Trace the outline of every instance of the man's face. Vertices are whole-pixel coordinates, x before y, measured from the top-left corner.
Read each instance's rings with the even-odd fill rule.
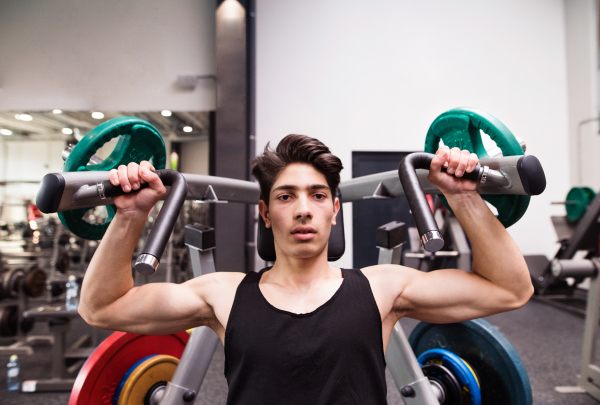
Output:
[[[335,225],[335,218],[339,208],[339,200],[334,200],[324,175],[308,164],[300,163],[295,163],[289,165],[280,173],[271,189],[268,208],[262,200],[259,204],[259,210],[268,228],[272,228],[277,255],[281,254],[297,258],[308,258],[313,257],[323,252],[327,245],[332,225]]]

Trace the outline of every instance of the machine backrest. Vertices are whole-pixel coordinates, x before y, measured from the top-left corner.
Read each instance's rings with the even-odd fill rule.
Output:
[[[343,211],[342,207],[341,196],[338,189],[337,196],[340,200],[340,209],[337,215],[336,221],[336,225],[332,227],[329,239],[328,250],[328,261],[335,261],[341,258],[345,250],[345,244],[343,218]],[[271,228],[267,228],[263,219],[259,214],[259,221],[257,235],[257,247],[259,255],[263,260],[267,261],[274,262],[276,258],[276,254],[273,234]]]

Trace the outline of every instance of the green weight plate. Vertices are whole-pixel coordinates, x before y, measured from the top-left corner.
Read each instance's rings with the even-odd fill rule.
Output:
[[[575,222],[579,221],[584,215],[587,210],[588,205],[592,202],[596,195],[593,189],[586,187],[573,187],[567,195],[566,202],[566,211],[568,220]]]
[[[475,153],[481,158],[489,158],[481,137],[480,130],[489,135],[501,150],[504,156],[523,155],[524,153],[519,143],[509,129],[495,117],[483,111],[470,108],[457,108],[446,112],[437,117],[431,125],[428,131],[425,142],[425,152],[434,153],[438,150],[441,139],[446,146],[451,148],[456,147]],[[483,199],[487,201],[498,210],[497,218],[505,227],[509,227],[518,221],[525,213],[529,204],[530,196],[510,195],[482,195]],[[440,196],[445,205],[450,208],[445,198]]]
[[[438,348],[447,350],[458,356],[471,366],[479,380],[481,391],[481,403],[487,405],[532,405],[532,394],[529,379],[523,363],[513,347],[501,333],[485,320],[477,319],[472,321],[450,324],[431,324],[422,322],[414,329],[409,338],[409,342],[414,352],[417,357],[429,350]]]
[[[164,141],[162,137],[155,127],[143,120],[133,117],[120,117],[108,121],[100,125],[88,133],[73,149],[64,164],[63,171],[106,171],[134,162],[139,163],[144,160],[149,160],[157,170],[165,168],[166,160],[166,151]],[[64,226],[73,233],[82,238],[93,240],[101,239],[114,216],[116,208],[112,206],[107,206],[108,216],[103,224],[92,224],[87,222],[82,218],[89,209],[80,209],[62,212],[58,214]],[[96,151],[109,141],[119,136],[117,144],[107,159],[98,164],[88,165],[89,160]]]

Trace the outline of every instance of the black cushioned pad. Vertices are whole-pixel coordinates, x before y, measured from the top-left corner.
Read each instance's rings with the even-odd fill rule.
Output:
[[[339,191],[338,190],[337,196],[340,200],[340,209],[337,215],[336,221],[336,225],[332,227],[329,240],[328,251],[328,261],[335,261],[341,258],[345,250],[345,245],[342,204]],[[257,235],[258,251],[260,257],[264,260],[274,262],[276,258],[273,233],[271,228],[267,228],[261,215],[259,215],[259,222]]]

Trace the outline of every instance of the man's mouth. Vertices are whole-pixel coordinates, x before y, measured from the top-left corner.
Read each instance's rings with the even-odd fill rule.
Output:
[[[312,238],[313,238],[316,233],[316,231],[313,227],[307,226],[299,226],[292,231],[293,236],[297,239],[300,240],[308,240]]]

